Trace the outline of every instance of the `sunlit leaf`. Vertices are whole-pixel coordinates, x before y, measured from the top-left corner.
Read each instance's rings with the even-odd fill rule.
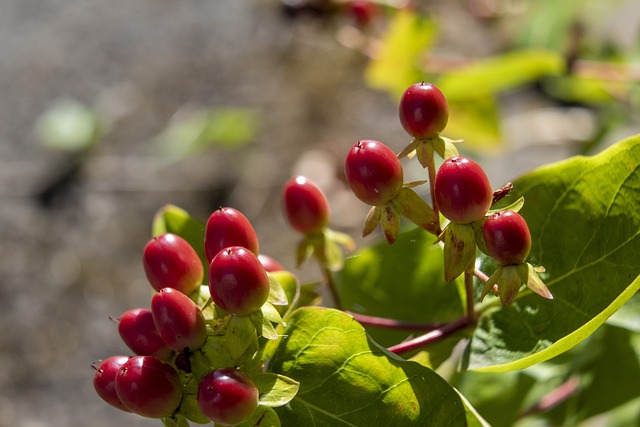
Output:
[[[593,157],[577,157],[538,169],[514,182],[514,190],[507,197],[515,199],[523,195],[527,201],[521,212],[529,225],[534,243],[530,260],[535,265],[543,265],[547,272],[541,276],[554,296],[554,300],[546,300],[528,291],[523,291],[510,307],[498,307],[495,300],[485,309],[472,338],[467,362],[470,368],[487,371],[506,371],[524,368],[551,358],[568,350],[589,336],[640,289],[640,264],[637,257],[640,252],[640,212],[635,208],[640,192],[640,137],[636,136],[621,142]]]
[[[269,365],[271,371],[285,375],[299,382],[300,388],[296,396],[286,405],[276,409],[284,425],[291,426],[420,426],[433,425],[462,426],[467,425],[467,412],[457,392],[440,377],[429,369],[414,362],[404,360],[388,352],[370,339],[362,328],[351,316],[336,310],[317,307],[302,308],[294,313],[285,332],[289,338],[282,341]]]

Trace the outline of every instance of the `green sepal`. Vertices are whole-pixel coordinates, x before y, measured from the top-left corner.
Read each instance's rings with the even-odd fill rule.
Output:
[[[427,168],[433,162],[434,150],[434,139],[428,139],[426,140],[421,140],[419,144],[417,145],[416,150],[417,159],[423,168]]]
[[[232,359],[239,359],[256,337],[256,329],[250,320],[245,316],[232,316],[226,326],[224,336],[226,347]]]
[[[417,148],[417,147],[421,142],[421,141],[417,139],[413,139],[407,146],[405,146],[401,152],[397,154],[397,158],[401,159],[408,156],[412,157],[414,152]]]
[[[540,278],[537,273],[537,271],[543,272],[545,268],[541,267],[535,267],[529,263],[523,263],[519,266],[522,281],[527,285],[527,287],[537,294],[547,299],[553,299],[553,296],[545,284]]]
[[[324,232],[327,239],[334,242],[346,250],[350,252],[356,250],[356,243],[350,235],[327,228]]]
[[[279,282],[284,291],[287,299],[289,303],[287,307],[281,306],[275,307],[284,318],[295,308],[300,298],[301,291],[300,288],[300,284],[296,276],[292,273],[288,271],[278,271],[269,273]]]
[[[413,190],[409,188],[403,188],[400,192],[391,202],[399,214],[424,229],[434,234],[439,226],[439,217],[427,203]]]
[[[474,263],[476,255],[475,233],[472,224],[462,224],[450,223],[446,228],[444,236],[444,276],[446,281],[452,281],[459,276],[470,266]]]
[[[400,230],[400,216],[398,212],[392,203],[387,203],[383,208],[380,219],[380,223],[381,227],[386,239],[389,244],[393,244],[397,238],[399,234]]]
[[[285,405],[291,401],[296,395],[299,389],[300,383],[284,375],[267,372],[254,376],[253,380],[257,387],[259,392],[259,404],[264,406],[273,407],[277,407]]]
[[[314,255],[321,265],[332,271],[337,271],[341,269],[344,264],[344,257],[342,251],[342,249],[339,244],[329,238],[326,233],[314,239]]]
[[[248,315],[249,318],[253,324],[259,335],[269,340],[277,340],[279,336],[276,331],[270,320],[265,317],[262,311],[257,311]]]
[[[260,405],[248,418],[239,424],[238,424],[233,427],[281,427],[280,419],[275,411],[271,408],[266,406]]]
[[[267,301],[273,305],[284,306],[288,305],[288,301],[287,296],[284,289],[278,280],[276,276],[271,273],[267,273],[269,279],[269,283],[270,289],[268,299]]]
[[[476,245],[480,251],[488,255],[488,252],[484,238],[483,227],[486,220],[486,216],[481,219],[472,223],[471,224],[473,228],[475,236]]]
[[[384,207],[372,206],[368,212],[365,218],[365,222],[364,227],[362,231],[362,237],[365,237],[370,234],[375,230],[380,220],[382,213]]]
[[[296,248],[296,267],[300,267],[304,262],[310,258],[313,253],[313,246],[309,240],[305,237],[301,239]]]
[[[428,180],[416,180],[418,181],[414,181],[403,184],[403,188],[412,188],[428,183]]]
[[[505,306],[510,305],[518,294],[522,281],[520,276],[519,265],[510,265],[502,267],[502,271],[498,280],[498,292],[501,303]]]
[[[460,155],[457,147],[453,144],[462,142],[462,140],[454,140],[441,136],[432,140],[433,147],[436,153],[445,160],[452,157]]]
[[[488,293],[493,290],[494,287],[497,283],[504,267],[503,266],[499,266],[497,270],[493,273],[485,283],[481,294],[480,299],[481,302]]]
[[[499,208],[491,209],[488,211],[487,215],[498,212],[503,211],[510,211],[519,212],[522,208],[524,205],[524,197],[521,197],[515,201],[507,206]]]
[[[267,302],[261,307],[261,311],[265,319],[275,323],[285,323],[282,318],[278,310],[273,305]]]

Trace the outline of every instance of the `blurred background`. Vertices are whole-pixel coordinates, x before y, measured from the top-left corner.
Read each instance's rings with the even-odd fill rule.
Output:
[[[150,292],[141,263],[141,251],[150,237],[153,216],[164,204],[176,204],[203,221],[219,206],[234,206],[252,220],[263,250],[293,270],[293,247],[298,237],[288,229],[280,213],[280,186],[294,174],[304,173],[325,189],[333,207],[332,226],[352,234],[362,246],[358,234],[367,209],[348,192],[342,177],[342,158],[357,139],[378,139],[398,151],[410,142],[397,117],[397,99],[408,85],[422,80],[437,82],[450,101],[451,113],[445,136],[464,139],[459,149],[485,166],[494,188],[540,165],[578,154],[591,154],[624,137],[639,133],[640,11],[639,1],[459,0],[354,2],[317,0],[137,0],[4,0],[0,5],[0,323],[0,427],[160,425],[158,421],[119,412],[102,402],[93,390],[91,363],[113,354],[129,354],[110,319],[134,307],[149,307]],[[314,269],[297,271],[303,279],[318,279]],[[421,179],[421,171],[408,168],[406,181]]]

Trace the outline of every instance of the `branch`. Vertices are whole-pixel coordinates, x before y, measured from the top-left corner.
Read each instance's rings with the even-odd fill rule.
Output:
[[[538,402],[521,413],[518,418],[520,418],[547,411],[557,406],[567,400],[578,391],[580,383],[578,376],[571,376],[568,380],[552,391],[541,398]]]
[[[364,325],[390,329],[413,330],[426,330],[431,331],[443,327],[446,323],[425,323],[402,321],[399,320],[365,315],[348,311],[344,311],[360,323]]]
[[[456,320],[445,324],[443,326],[413,339],[409,340],[388,348],[388,350],[396,354],[402,354],[428,345],[436,342],[450,335],[459,330],[463,329],[472,324],[469,319],[468,314]]]

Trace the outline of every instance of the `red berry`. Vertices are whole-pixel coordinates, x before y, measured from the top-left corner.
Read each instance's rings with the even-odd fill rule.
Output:
[[[168,233],[154,238],[147,243],[143,253],[143,264],[147,277],[153,288],[157,290],[167,287],[171,287],[185,294],[189,294],[199,289],[203,281],[204,269],[201,261],[198,255],[188,242],[178,235]]]
[[[523,217],[514,211],[500,211],[489,216],[486,220],[483,226],[483,234],[487,250],[490,256],[502,265],[508,265],[519,264],[525,261],[531,249],[531,235],[527,224]]]
[[[242,213],[235,209],[226,207],[228,208],[221,208],[212,213],[207,222],[205,234],[205,251],[206,257],[209,262],[216,256],[218,252],[227,247],[234,246],[241,246],[247,248],[257,256],[259,252],[258,238],[250,222]]]
[[[373,140],[363,140],[356,143],[347,154],[345,162],[345,173],[347,181],[352,191],[360,200],[369,205],[376,206],[384,205],[398,194],[402,188],[403,182],[403,170],[400,162],[396,155],[383,143]]]
[[[95,389],[98,395],[105,401],[116,408],[129,412],[131,411],[125,406],[117,395],[115,382],[116,376],[122,365],[123,365],[128,361],[129,357],[125,356],[111,356],[100,363],[95,372],[93,383]]]
[[[427,139],[436,136],[445,128],[448,121],[448,105],[444,94],[435,86],[425,82],[412,85],[405,91],[401,98],[399,110],[399,116],[402,125],[407,132],[414,137],[420,139]]]
[[[301,233],[306,234],[311,234],[319,232],[327,226],[329,221],[329,204],[324,194],[317,185],[310,180],[303,176],[299,176],[292,179],[285,185],[283,193],[283,209],[288,220],[292,227]]]
[[[209,278],[209,286],[211,297],[215,304],[225,311],[238,315],[246,315],[259,310],[266,301],[270,290],[269,280],[266,271],[256,256],[246,248],[238,246],[223,249],[215,256],[210,265]]]
[[[265,270],[265,271],[269,272],[282,271],[286,270],[278,261],[271,257],[264,254],[259,254],[258,259]]]
[[[118,331],[124,343],[137,355],[150,355],[165,360],[173,353],[172,349],[168,347],[160,335],[154,323],[152,312],[147,309],[138,308],[126,311],[120,318],[118,325]]]
[[[157,292],[153,297],[151,303],[151,307],[154,323],[160,335],[167,346],[179,352],[187,348],[192,351],[200,348],[204,343],[206,339],[206,327],[204,317],[199,307],[187,296],[171,288],[164,288]]]
[[[160,418],[167,417],[173,414],[180,404],[182,396],[180,379],[178,373],[172,365],[152,356],[134,356],[121,366],[116,377],[116,389],[118,397],[129,410],[139,415],[152,418]]]
[[[348,5],[348,10],[350,14],[354,20],[357,26],[361,28],[365,28],[369,26],[375,18],[379,12],[378,6],[373,2],[369,0],[351,0]]]
[[[460,224],[470,223],[482,219],[491,205],[493,192],[488,178],[481,167],[476,163],[459,155],[446,160],[438,170],[435,181],[435,199],[437,206],[442,214],[451,221]]]
[[[240,423],[250,416],[257,409],[259,395],[258,390],[251,378],[239,370],[232,368],[223,368],[211,372],[202,379],[198,387],[197,402],[202,413],[217,424],[226,425],[235,425]]]

